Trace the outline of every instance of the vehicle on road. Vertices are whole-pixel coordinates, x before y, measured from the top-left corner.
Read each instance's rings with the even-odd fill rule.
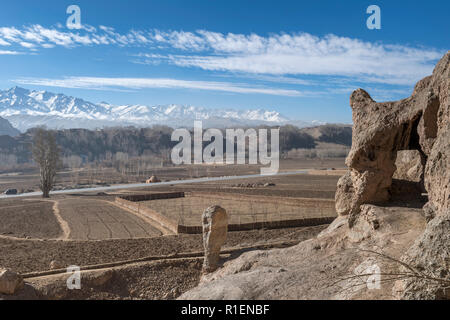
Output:
[[[8,189],[3,193],[6,195],[17,195],[18,192],[17,189]]]

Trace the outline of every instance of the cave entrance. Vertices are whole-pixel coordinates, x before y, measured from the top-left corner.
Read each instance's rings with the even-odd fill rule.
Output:
[[[419,114],[414,120],[404,125],[402,129],[402,143],[400,143],[400,147],[396,152],[395,162],[396,170],[393,176],[391,190],[391,196],[392,200],[397,201],[406,200],[421,203],[427,202],[426,190],[424,183],[424,174],[427,157],[423,151],[420,144],[420,139],[418,129],[419,124],[422,114]]]

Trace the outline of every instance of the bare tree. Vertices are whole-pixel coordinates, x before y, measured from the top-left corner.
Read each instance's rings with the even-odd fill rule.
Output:
[[[55,136],[52,132],[42,128],[38,128],[35,132],[33,142],[32,152],[34,161],[40,166],[40,189],[42,190],[44,198],[49,198],[49,193],[53,188],[55,180],[57,168],[60,166],[60,152],[56,142]]]

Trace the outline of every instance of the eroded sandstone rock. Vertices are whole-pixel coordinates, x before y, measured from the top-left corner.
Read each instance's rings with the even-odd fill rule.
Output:
[[[426,192],[429,200],[422,209],[428,225],[423,234],[401,260],[432,278],[444,279],[440,282],[417,277],[397,282],[394,294],[401,298],[427,299],[450,298],[449,289],[444,289],[450,282],[450,237],[449,211],[450,206],[450,50],[437,64],[432,75],[418,82],[411,97],[397,102],[377,103],[363,89],[356,90],[351,97],[354,124],[352,149],[346,161],[350,171],[339,180],[336,196],[336,210],[342,216],[349,215],[349,226],[353,225],[360,215],[365,214],[361,209],[363,204],[374,204],[383,202],[400,193],[409,193],[413,198],[420,196],[421,192]],[[420,188],[416,189],[412,183],[420,183]],[[393,174],[396,179],[393,184]]]
[[[437,65],[432,75],[422,80],[417,84],[411,97],[395,102],[376,103],[367,92],[361,89],[356,90],[351,96],[350,103],[353,113],[353,137],[351,150],[346,160],[349,171],[339,182],[336,197],[336,210],[341,215],[350,215],[349,220],[350,226],[354,222],[362,204],[378,204],[389,200],[392,194],[392,179],[395,172],[398,152],[404,150],[416,150],[420,157],[420,165],[414,163],[410,170],[400,174],[413,176],[413,179],[424,180],[429,199],[439,212],[448,207],[450,196],[449,188],[450,172],[450,123],[449,92],[450,52],[448,52]],[[425,168],[423,176],[421,171],[425,164]]]
[[[413,182],[421,182],[423,178],[424,171],[424,167],[422,163],[422,156],[418,150],[402,150],[397,153],[397,158],[395,163],[396,169],[393,178]]]
[[[398,282],[397,286],[404,289],[392,292],[397,298],[404,299],[434,299],[450,299],[450,208],[443,214],[441,214],[429,222],[425,231],[416,241],[406,253],[403,258],[403,262],[412,267],[419,272],[421,276],[409,278]],[[408,272],[408,269],[403,267],[402,272]]]
[[[203,238],[205,253],[205,258],[203,267],[203,271],[206,273],[214,271],[218,268],[219,263],[221,246],[225,243],[227,237],[228,225],[228,217],[225,209],[219,206],[211,206],[205,210],[202,217],[203,231]]]
[[[22,288],[24,284],[22,277],[18,274],[8,269],[1,269],[0,267],[0,293],[10,295],[15,294],[18,290]]]
[[[362,89],[357,90],[350,96],[354,122],[352,148],[346,162],[350,169],[339,181],[336,196],[336,207],[339,217],[317,237],[303,242],[291,248],[247,252],[225,263],[223,268],[202,278],[199,286],[182,295],[179,299],[390,299],[394,297],[406,299],[430,299],[449,298],[450,268],[450,185],[450,109],[449,105],[450,71],[450,51],[437,64],[432,76],[418,82],[411,97],[397,102],[377,103]],[[389,200],[392,192],[392,178],[397,169],[396,164],[398,151],[417,150],[423,170],[423,178],[429,201],[424,208],[411,208],[407,205],[381,207],[374,204]],[[370,255],[368,249],[384,274],[397,274],[402,265],[398,259],[418,270],[429,278],[411,278],[395,283],[384,280],[380,290],[361,290],[357,293],[345,291],[335,283],[337,279],[348,278]],[[442,281],[431,281],[430,277]],[[419,176],[419,169],[413,175]]]
[[[50,263],[50,270],[55,270],[64,268],[64,267],[60,262],[56,260],[52,260]]]

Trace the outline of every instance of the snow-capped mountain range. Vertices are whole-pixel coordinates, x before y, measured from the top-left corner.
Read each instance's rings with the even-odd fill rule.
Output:
[[[80,128],[93,129],[114,126],[130,126],[145,127],[157,124],[179,127],[193,126],[193,120],[202,120],[205,127],[218,127],[269,124],[273,125],[289,123],[289,120],[276,111],[258,110],[247,110],[243,111],[208,109],[200,107],[177,105],[148,106],[142,105],[129,105],[115,106],[104,102],[96,104],[77,98],[67,96],[63,94],[56,94],[45,91],[31,91],[17,86],[8,90],[0,91],[0,116],[10,121],[14,127],[21,131],[25,131],[30,128],[42,125],[56,129]],[[297,121],[296,125],[305,126],[311,124]]]

